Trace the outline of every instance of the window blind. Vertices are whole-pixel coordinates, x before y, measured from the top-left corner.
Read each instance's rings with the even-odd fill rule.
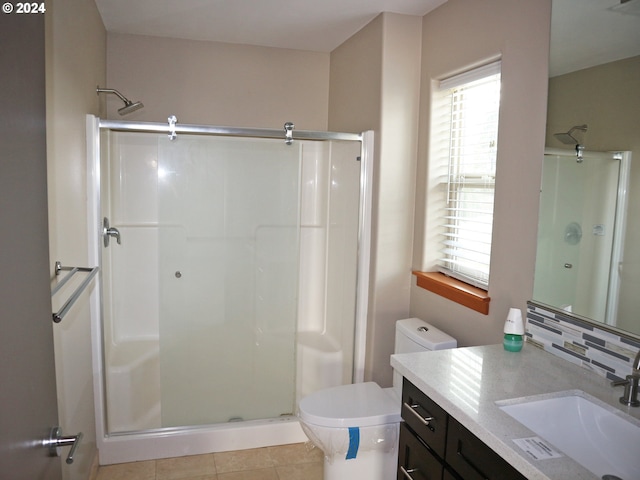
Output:
[[[500,96],[500,62],[496,63],[441,81],[439,90],[434,99],[434,129],[432,137],[436,147],[436,159],[448,167],[446,177],[441,179],[440,188],[446,200],[440,223],[440,252],[438,268],[444,273],[483,289],[488,289],[493,219],[498,123]]]

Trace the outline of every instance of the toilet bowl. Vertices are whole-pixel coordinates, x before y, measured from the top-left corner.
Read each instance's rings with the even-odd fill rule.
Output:
[[[394,371],[393,388],[383,388],[373,382],[345,385],[324,389],[307,396],[300,401],[298,414],[302,428],[313,444],[324,452],[324,480],[360,479],[375,480],[385,480],[396,478],[398,438],[401,404],[402,376]],[[456,340],[440,330],[417,318],[396,321],[395,353],[405,353],[453,348],[457,346]]]

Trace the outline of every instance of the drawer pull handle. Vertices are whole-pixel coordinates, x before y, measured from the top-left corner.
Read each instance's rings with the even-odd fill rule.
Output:
[[[415,404],[411,405],[406,402],[403,402],[404,406],[424,425],[427,426],[431,425],[428,423],[434,420],[434,417],[429,414],[428,415],[430,416],[424,417],[416,411],[416,408],[421,407],[419,404]]]
[[[489,480],[487,476],[468,458],[462,453],[462,443],[459,439],[458,441],[457,448],[457,455],[459,455],[463,461],[467,464],[477,473],[485,480]]]
[[[410,474],[415,472],[419,470],[417,469],[411,469],[407,470],[404,466],[400,466],[400,469],[405,479],[410,480],[414,480],[412,476]]]

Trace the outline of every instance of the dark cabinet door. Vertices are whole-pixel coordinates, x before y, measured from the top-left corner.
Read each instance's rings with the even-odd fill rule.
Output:
[[[449,417],[445,462],[464,480],[527,480],[523,476],[496,453],[454,419]]]
[[[409,428],[402,422],[400,428],[399,453],[399,459],[397,480],[442,480],[443,468],[442,461],[435,456],[425,444],[421,442]]]
[[[446,468],[445,469],[443,473],[443,480],[460,480],[460,478],[456,475]]]
[[[403,384],[402,405],[401,413],[402,417],[415,433],[426,442],[429,446],[440,458],[444,458],[447,424],[447,413],[414,385],[405,379]]]

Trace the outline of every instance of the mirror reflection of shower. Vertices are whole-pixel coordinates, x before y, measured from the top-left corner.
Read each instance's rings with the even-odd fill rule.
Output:
[[[574,132],[578,131],[583,134],[587,132],[588,126],[585,124],[582,125],[574,126],[568,130],[570,131],[564,132],[554,133],[554,137],[560,141],[564,144],[569,145],[575,145],[576,154],[577,162],[582,163],[584,156],[584,146],[583,141],[581,141],[574,136]]]
[[[541,190],[538,242],[533,298],[537,301],[614,326],[618,320],[618,301],[625,262],[623,255],[628,183],[630,171],[630,152],[604,152],[584,151],[584,163],[570,161],[573,156],[569,150],[546,148],[545,152]]]
[[[118,113],[122,116],[129,114],[144,107],[143,103],[139,101],[133,102],[116,90],[114,89],[100,88],[99,86],[95,89],[98,95],[101,93],[114,94],[120,98],[125,104],[124,106],[118,109]]]

